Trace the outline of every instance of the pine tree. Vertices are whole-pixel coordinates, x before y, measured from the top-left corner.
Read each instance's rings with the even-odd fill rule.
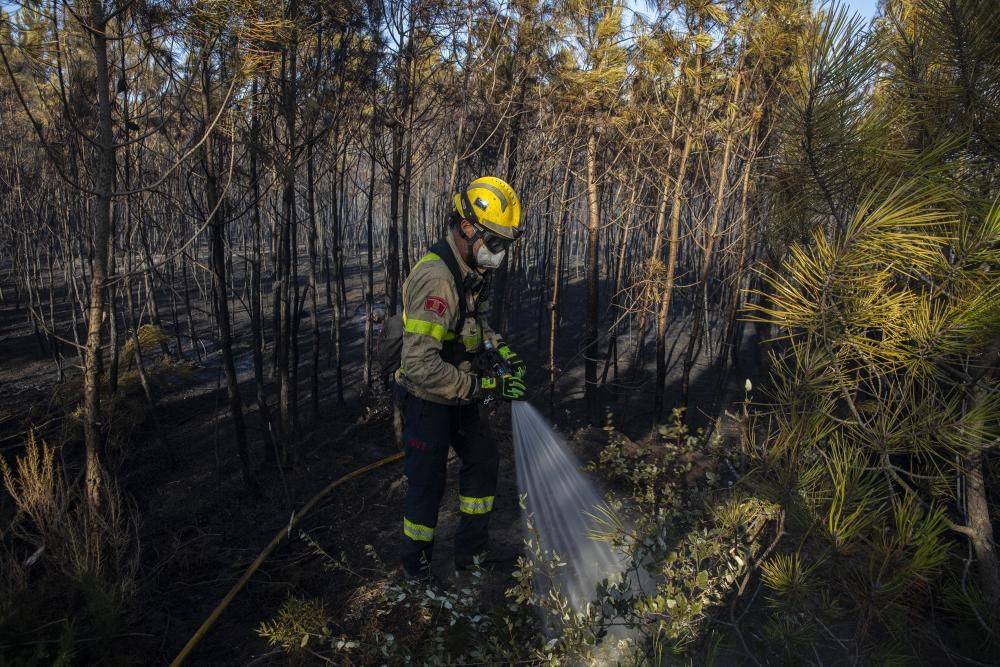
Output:
[[[965,95],[924,96],[928,73],[935,72],[936,86],[960,91],[963,68],[949,66],[948,52],[916,39],[938,21],[978,6],[971,2],[938,6],[941,14],[897,14],[906,8],[890,3],[888,20],[874,37],[882,43],[877,50],[842,6],[819,14],[805,41],[806,59],[794,100],[781,117],[780,187],[773,191],[787,238],[793,238],[780,265],[768,271],[754,318],[778,326],[780,341],[772,359],[771,427],[756,453],[767,491],[782,501],[799,529],[814,534],[806,564],[817,590],[837,591],[829,602],[802,607],[781,606],[772,618],[772,638],[781,626],[787,652],[798,650],[796,642],[830,642],[824,629],[845,611],[867,620],[851,639],[852,650],[880,659],[970,644],[919,622],[930,608],[944,609],[993,634],[1000,586],[983,469],[984,459],[995,449],[1000,412],[998,376],[1000,210],[994,205],[996,168],[974,160],[985,148],[974,127],[992,119],[971,120]],[[978,592],[958,576],[965,549],[952,535],[965,535],[977,559]],[[932,129],[924,120],[933,108],[963,120],[950,132]],[[952,41],[976,43],[975,33],[991,29],[962,23],[953,26]],[[873,57],[887,47],[892,68],[877,80]]]

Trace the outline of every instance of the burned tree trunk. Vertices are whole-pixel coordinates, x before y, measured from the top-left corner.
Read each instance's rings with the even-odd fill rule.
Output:
[[[554,412],[554,395],[555,385],[558,375],[558,368],[556,362],[556,342],[558,334],[559,315],[560,279],[561,274],[568,198],[572,172],[570,168],[574,152],[571,147],[564,170],[559,206],[554,234],[555,240],[552,277],[553,284],[551,301],[549,307],[549,344],[548,348],[549,366],[549,389],[548,404],[550,418]]]
[[[688,161],[694,139],[693,132],[689,131],[686,135],[674,188],[671,210],[667,260],[662,294],[658,305],[656,329],[656,372],[654,402],[654,412],[659,417],[662,413],[666,374],[666,334],[668,326],[669,312],[673,292],[680,240],[679,236],[681,204]]]
[[[728,174],[735,129],[735,110],[740,97],[741,77],[736,75],[728,119],[729,130],[724,141],[723,153],[717,177],[718,183],[711,220],[704,239],[701,269],[697,285],[701,295],[694,298],[696,303],[691,335],[686,349],[683,367],[681,395],[681,405],[686,408],[689,402],[690,380],[695,358],[700,347],[703,323],[706,313],[709,291],[708,283],[711,272],[712,263],[728,182]]]
[[[586,276],[587,290],[587,309],[584,344],[585,364],[585,395],[589,419],[594,423],[599,423],[602,417],[599,393],[600,389],[597,383],[597,367],[599,347],[599,258],[600,218],[597,176],[598,144],[596,128],[591,130],[588,139],[586,163],[587,173],[587,196],[588,208]]]
[[[656,372],[654,398],[654,414],[658,417],[662,415],[666,375],[666,334],[675,280],[680,241],[679,231],[682,202],[689,158],[694,142],[700,104],[700,83],[702,56],[700,49],[695,57],[694,89],[692,99],[692,109],[686,131],[677,174],[674,184],[673,195],[670,212],[670,231],[667,261],[662,294],[657,315],[656,338]]]
[[[249,491],[256,496],[260,493],[251,472],[242,402],[232,349],[231,319],[228,298],[226,253],[224,231],[226,210],[219,191],[215,152],[216,148],[215,132],[206,126],[216,115],[213,103],[213,77],[208,53],[202,53],[203,120],[208,134],[202,147],[201,161],[205,177],[207,212],[211,239],[213,307],[220,337],[220,349],[227,386],[227,394],[243,481]]]
[[[281,83],[281,99],[284,130],[285,151],[283,169],[282,207],[278,245],[277,269],[278,283],[276,287],[277,310],[276,345],[279,394],[280,439],[286,464],[293,465],[295,460],[295,420],[294,415],[298,389],[294,385],[292,364],[295,330],[292,319],[298,314],[292,283],[298,280],[293,269],[294,244],[297,238],[295,195],[297,154],[296,143],[297,101],[297,45],[294,36],[285,49]],[[289,0],[288,15],[293,22],[298,16],[297,0]]]
[[[306,146],[307,188],[307,212],[309,219],[309,228],[307,234],[309,265],[309,287],[311,342],[310,399],[312,423],[318,421],[320,404],[319,395],[319,377],[321,336],[318,309],[318,284],[319,258],[317,248],[317,242],[319,234],[319,226],[316,213],[315,195],[314,144],[310,141]]]
[[[115,173],[115,158],[108,52],[107,20],[102,0],[92,0],[89,29],[91,36],[95,61],[95,80],[98,121],[96,142],[95,187],[96,195],[93,200],[93,262],[90,286],[84,373],[84,421],[86,494],[90,511],[95,514],[100,505],[101,488],[103,484],[100,385],[102,331],[105,308],[105,294],[108,265],[108,248],[111,226],[111,210]]]

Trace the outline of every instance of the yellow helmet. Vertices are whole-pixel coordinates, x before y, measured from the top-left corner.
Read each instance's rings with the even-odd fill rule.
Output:
[[[518,239],[524,231],[520,225],[521,205],[518,197],[511,186],[499,178],[488,176],[473,180],[467,188],[454,196],[454,205],[457,215],[482,229],[511,241]]]

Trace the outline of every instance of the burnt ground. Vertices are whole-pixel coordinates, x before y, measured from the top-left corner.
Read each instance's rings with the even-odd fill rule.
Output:
[[[158,415],[167,448],[148,417],[135,431],[126,447],[110,453],[109,460],[122,488],[139,509],[141,560],[135,598],[124,637],[113,650],[126,663],[151,665],[168,663],[292,514],[332,480],[398,451],[390,420],[384,412],[373,416],[360,389],[363,328],[359,266],[347,277],[349,318],[344,327],[345,405],[337,404],[334,371],[325,365],[327,340],[324,334],[321,409],[315,418],[310,414],[307,370],[300,373],[301,436],[296,442],[296,465],[280,468],[268,454],[263,423],[254,405],[252,362],[248,349],[236,350],[255,477],[264,494],[251,497],[241,481],[229,419],[220,360],[210,341],[211,324],[203,318],[195,321],[202,337],[200,356],[188,345],[179,352],[172,340],[172,361],[158,377]],[[322,598],[335,621],[334,633],[354,634],[366,621],[357,606],[371,581],[397,576],[396,556],[400,531],[400,508],[405,486],[401,463],[393,463],[337,488],[300,524],[299,529],[272,554],[193,653],[187,664],[228,665],[287,663],[254,630],[273,615],[288,596]],[[24,314],[9,299],[0,306],[0,357],[3,361],[0,392],[0,454],[17,454],[26,427],[33,426],[52,439],[67,432],[52,414],[57,377],[51,356],[44,353]],[[491,532],[494,549],[502,558],[490,577],[485,595],[500,604],[521,544],[521,522],[511,454],[509,408],[501,407],[492,417],[501,452],[501,475]],[[567,432],[589,421],[582,407],[582,365],[577,354],[582,323],[569,316],[563,323],[560,345],[562,365],[570,370],[558,382],[553,419]],[[616,427],[638,438],[656,422],[647,406],[651,399],[651,373],[641,368],[607,396],[615,401]],[[457,459],[449,462],[449,483],[441,509],[434,567],[441,579],[450,576],[451,537],[457,524]],[[543,383],[546,346],[533,345],[533,325],[510,341],[529,360],[529,381]],[[708,403],[717,383],[704,368],[695,368],[692,404]],[[583,313],[584,286],[572,283],[566,293],[562,313]],[[740,396],[745,375],[737,371],[731,377],[723,405]],[[62,457],[71,463],[79,458],[80,443],[72,441],[63,448]],[[250,340],[243,312],[236,316],[236,340]],[[678,383],[680,343],[671,356],[671,387]],[[303,320],[301,354],[306,369],[308,320]],[[318,313],[327,331],[332,313],[326,305]],[[328,566],[343,555],[347,569]],[[535,404],[544,409],[547,397],[535,395]],[[369,544],[381,563],[365,553]]]
[[[270,650],[253,632],[260,622],[274,614],[288,595],[323,599],[335,620],[334,632],[354,634],[361,619],[351,617],[352,600],[370,583],[397,576],[396,553],[400,531],[400,508],[405,487],[401,463],[393,463],[335,489],[300,525],[294,536],[277,549],[198,648],[189,664],[247,664]],[[272,537],[285,525],[291,515],[277,472],[262,465],[256,478],[265,483],[266,500],[253,500],[243,491],[236,468],[223,471],[223,482],[197,462],[180,464],[169,480],[149,496],[143,522],[163,527],[153,539],[169,548],[153,560],[163,564],[140,596],[157,602],[142,615],[141,625],[156,636],[146,655],[164,661],[174,655]],[[284,473],[287,486],[294,491],[298,507],[333,480],[397,451],[390,422],[382,418],[365,424],[343,409],[324,421],[318,435],[302,448],[298,466]],[[498,433],[504,453],[492,536],[496,545],[519,545],[516,495],[508,434]],[[435,570],[443,578],[449,577],[450,538],[457,523],[457,460],[449,463],[449,483],[440,518]],[[328,566],[342,555],[357,576]],[[381,563],[366,555],[366,546],[372,546]],[[508,578],[510,568],[495,574],[499,581]],[[276,656],[273,661],[284,665],[285,659]],[[316,545],[331,558],[317,554]],[[300,529],[313,543],[302,539]]]
[[[166,438],[167,451],[149,418],[133,433],[125,450],[109,450],[109,466],[140,515],[141,566],[125,638],[113,650],[126,664],[168,664],[269,541],[288,523],[293,512],[337,478],[398,451],[388,412],[369,413],[370,400],[361,394],[362,370],[357,360],[345,365],[345,405],[337,404],[334,371],[326,367],[324,339],[321,408],[315,420],[311,414],[305,371],[300,376],[301,437],[295,442],[296,464],[279,467],[267,449],[264,423],[254,405],[252,358],[247,350],[237,352],[236,359],[246,411],[247,429],[260,497],[249,495],[239,473],[219,353],[207,341],[199,362],[190,347],[157,367],[157,413]],[[398,461],[345,484],[328,495],[270,557],[232,603],[186,663],[196,665],[287,664],[254,630],[273,615],[289,595],[323,599],[334,620],[333,633],[355,634],[367,619],[350,612],[370,582],[398,577],[397,557],[405,479]],[[0,395],[0,451],[8,455],[20,453],[25,428],[32,426],[54,443],[64,435],[68,420],[53,414],[58,380],[52,360],[40,347],[24,313],[9,302],[0,307],[0,358],[4,359]],[[500,603],[521,542],[519,512],[511,455],[509,408],[501,406],[493,414],[501,456],[500,485],[491,536],[502,561],[494,566],[486,593]],[[449,482],[442,505],[434,571],[442,580],[451,577],[452,536],[457,526],[458,460],[449,461]],[[344,357],[361,360],[362,320],[354,316],[344,326]],[[80,454],[81,444],[72,441],[61,448],[62,458],[71,461]],[[341,555],[350,571],[329,567]],[[328,323],[332,312],[326,307],[319,316]],[[380,563],[365,551],[370,544]]]

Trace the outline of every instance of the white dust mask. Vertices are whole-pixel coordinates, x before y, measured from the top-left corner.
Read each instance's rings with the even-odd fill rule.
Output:
[[[496,269],[500,267],[506,254],[506,249],[497,253],[492,253],[484,242],[480,247],[476,254],[476,260],[477,266],[486,269]]]

